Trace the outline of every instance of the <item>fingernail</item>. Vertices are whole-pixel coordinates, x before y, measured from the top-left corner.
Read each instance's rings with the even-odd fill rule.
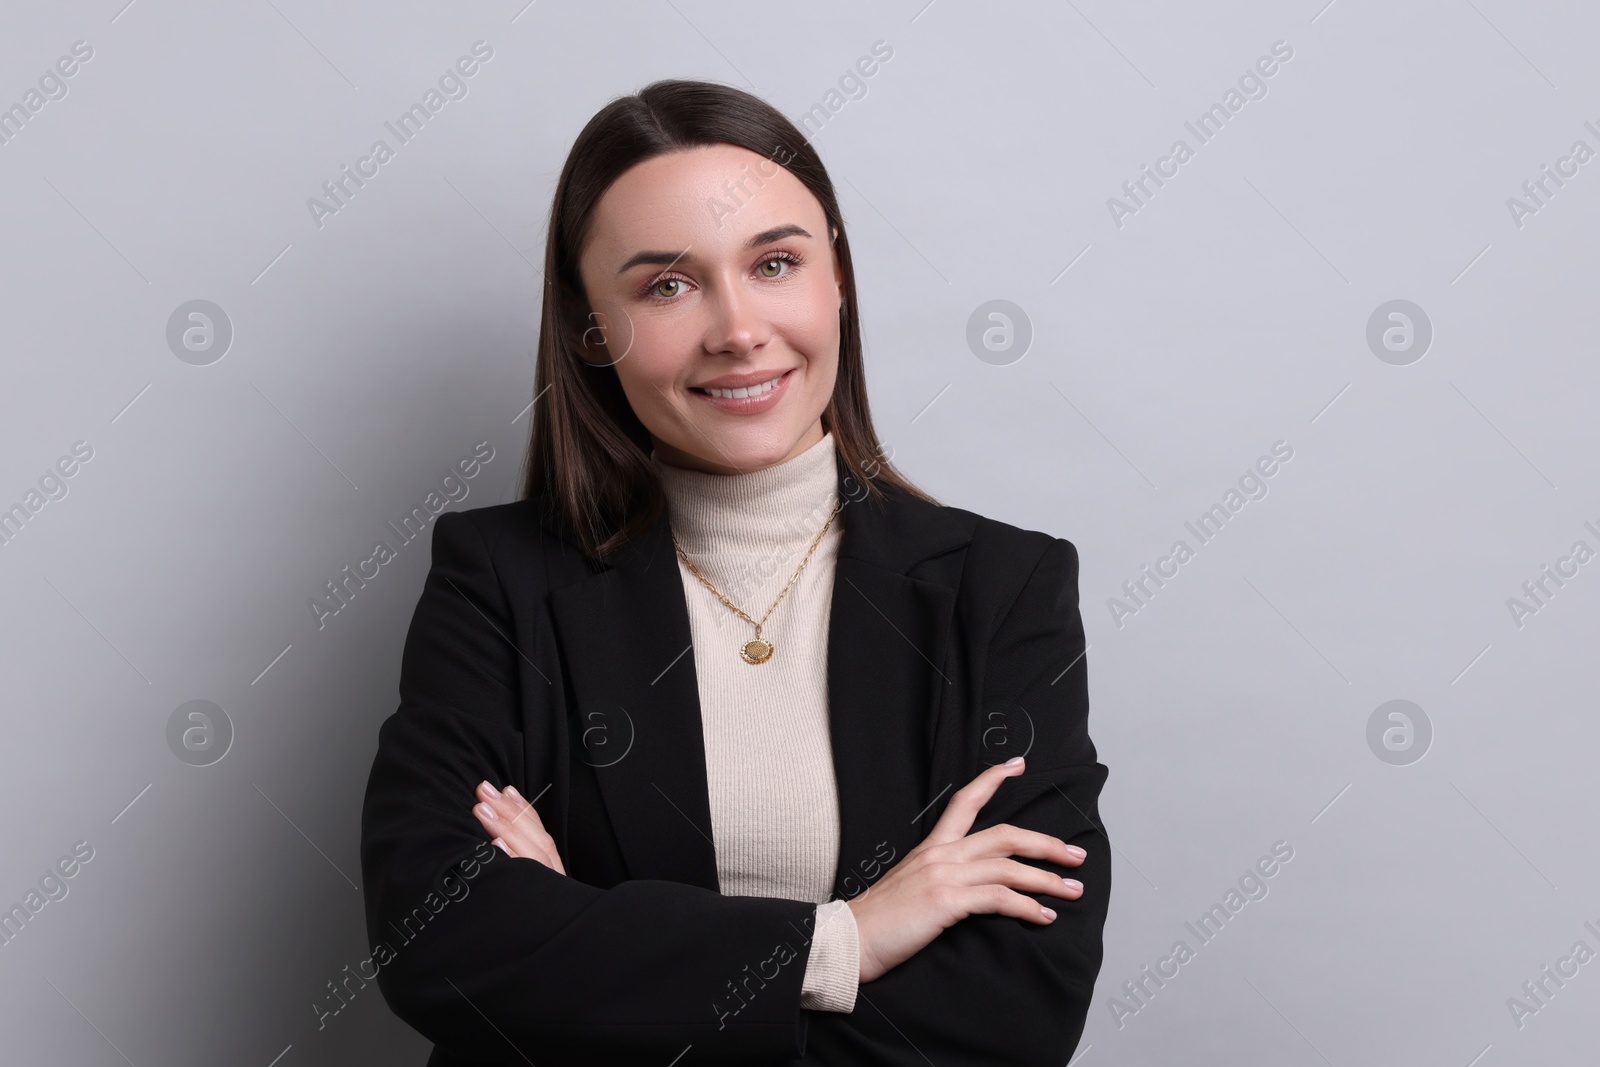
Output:
[[[494,811],[489,805],[479,803],[474,810],[481,818],[491,821],[497,820],[497,816]]]
[[[1066,845],[1066,851],[1073,856],[1080,859],[1085,858],[1086,854],[1085,850],[1080,847],[1072,845]]]
[[[1016,766],[1024,764],[1024,757],[1020,756],[1016,756],[1006,761],[1004,766]]]
[[[521,796],[514,786],[508,786],[504,791],[507,796],[514,800],[521,802],[523,798]]]
[[[1054,910],[1047,907],[1041,907],[1042,912],[1047,919],[1052,921],[1056,918],[1057,914]]]
[[[480,785],[490,797],[497,798],[500,796],[500,792],[491,784],[486,780]]]
[[[1063,882],[1067,888],[1081,891],[1083,887],[1081,882],[1074,879],[1067,878],[1063,878]]]

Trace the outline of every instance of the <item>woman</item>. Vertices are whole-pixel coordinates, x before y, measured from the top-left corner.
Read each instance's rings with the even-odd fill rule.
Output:
[[[1109,846],[1095,810],[1106,772],[1089,737],[1076,552],[1070,542],[937,504],[886,463],[868,412],[853,272],[843,220],[822,162],[791,123],[757,97],[706,82],[662,81],[606,106],[577,137],[553,198],[525,499],[438,517],[429,574],[404,647],[400,708],[383,726],[362,820],[365,897],[379,985],[394,1011],[437,1044],[430,1065],[498,1062],[638,1064],[1065,1064],[1078,1041],[1098,970],[1110,884]]]

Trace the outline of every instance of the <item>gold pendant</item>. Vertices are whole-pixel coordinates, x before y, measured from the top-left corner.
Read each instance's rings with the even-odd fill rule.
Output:
[[[757,638],[745,643],[740,650],[740,655],[748,664],[760,664],[770,659],[774,651],[774,647],[770,642]]]

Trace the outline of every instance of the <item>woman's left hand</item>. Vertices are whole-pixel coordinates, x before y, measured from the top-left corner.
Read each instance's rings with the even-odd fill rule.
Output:
[[[509,786],[502,792],[484,780],[474,792],[479,802],[473,806],[473,813],[495,844],[510,856],[534,859],[561,874],[566,873],[553,839],[546,831],[534,807],[526,801],[514,787]]]

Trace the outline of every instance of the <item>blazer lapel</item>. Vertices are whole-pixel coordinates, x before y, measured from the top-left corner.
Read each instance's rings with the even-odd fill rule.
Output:
[[[834,891],[841,898],[856,896],[877,876],[890,848],[897,858],[921,839],[918,816],[930,805],[929,768],[938,704],[951,681],[944,673],[956,588],[906,574],[918,562],[969,543],[974,517],[892,492],[882,503],[865,498],[841,461],[841,539],[835,573],[828,637],[829,716],[842,822]],[[620,551],[608,569],[551,593],[552,612],[576,705],[579,756],[593,766],[631,877],[664,879],[718,890],[700,706],[684,588],[664,511],[646,533]]]
[[[576,756],[592,765],[630,874],[634,879],[663,879],[718,890],[699,699],[686,600],[665,511],[644,535],[620,550],[609,569],[552,592],[552,612],[576,704]]]
[[[841,512],[843,530],[836,568],[829,632],[829,712],[840,807],[840,850],[833,891],[839,898],[854,898],[925,836],[923,815],[933,800],[929,786],[935,724],[940,703],[954,683],[945,666],[956,593],[955,585],[908,576],[914,564],[970,543],[973,516],[892,492],[881,502],[853,498],[854,479],[840,468],[848,504]]]

